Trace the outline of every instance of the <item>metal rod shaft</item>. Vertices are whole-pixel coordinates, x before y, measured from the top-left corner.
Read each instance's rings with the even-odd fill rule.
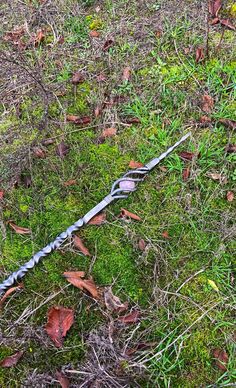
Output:
[[[41,260],[53,251],[57,249],[63,244],[65,240],[87,223],[97,214],[107,207],[110,203],[116,199],[127,198],[130,192],[136,191],[136,183],[141,182],[148,173],[162,160],[191,135],[188,133],[177,142],[158,157],[153,159],[143,167],[128,171],[123,177],[116,180],[112,186],[110,193],[98,204],[88,212],[85,216],[81,218],[63,232],[41,250],[35,254],[33,256],[29,261],[24,264],[16,271],[11,274],[0,286],[0,294],[3,293],[16,282],[22,279],[28,271],[34,267]],[[132,184],[126,185],[125,190],[121,182],[133,182]]]

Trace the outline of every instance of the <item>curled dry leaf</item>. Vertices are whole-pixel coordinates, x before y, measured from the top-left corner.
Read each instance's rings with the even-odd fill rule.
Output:
[[[113,39],[110,39],[106,40],[103,46],[103,51],[107,51],[114,45],[114,41]]]
[[[146,247],[146,241],[145,243],[144,239],[140,239],[138,242],[138,247],[141,251],[145,251]]]
[[[164,231],[163,233],[162,231],[162,237],[166,238],[164,239],[169,239],[170,237],[168,231]]]
[[[60,348],[63,344],[64,338],[72,325],[74,321],[74,310],[60,306],[57,306],[50,308],[48,312],[48,318],[47,323],[45,329],[47,333],[54,343],[56,347]]]
[[[228,202],[232,202],[234,199],[234,193],[232,191],[228,191],[226,197]]]
[[[209,22],[210,25],[214,25],[218,24],[220,20],[219,19],[218,17],[211,19]]]
[[[35,157],[40,158],[44,158],[46,157],[46,153],[45,152],[42,148],[38,147],[34,147],[33,149],[33,153]]]
[[[195,153],[186,151],[182,151],[184,152],[180,152],[179,155],[183,160],[187,160],[190,161],[195,157]]]
[[[74,73],[72,77],[72,81],[71,79],[72,84],[76,85],[80,83],[83,83],[85,79],[82,73],[78,71]]]
[[[69,152],[70,148],[63,140],[56,148],[56,153],[62,160]]]
[[[66,119],[68,120],[66,121],[79,125],[83,125],[91,123],[91,118],[87,116],[81,117],[73,115],[67,115]]]
[[[45,38],[45,34],[43,33],[42,29],[39,29],[36,34],[35,38],[34,39],[34,46],[37,47],[43,42]]]
[[[209,13],[210,13],[212,17],[217,17],[220,10],[222,6],[222,1],[220,0],[209,0]]]
[[[116,296],[113,294],[111,286],[107,287],[106,287],[104,291],[104,296],[105,304],[108,310],[120,313],[128,309],[128,302],[122,303],[120,299]]]
[[[138,322],[139,319],[141,314],[140,315],[140,311],[136,310],[133,310],[132,312],[124,316],[118,317],[117,319],[124,324],[130,324]]]
[[[123,71],[122,78],[123,81],[128,82],[130,80],[131,74],[131,68],[129,67],[125,67]]]
[[[123,218],[124,219],[129,218],[133,219],[137,221],[141,221],[141,218],[137,215],[123,208],[122,207],[120,214],[119,213],[119,218]]]
[[[231,30],[235,31],[236,29],[236,27],[231,23],[229,19],[220,19],[219,21],[221,25],[224,25],[222,26],[226,27]]]
[[[96,31],[97,30],[93,30],[91,31],[90,31],[89,35],[91,36],[89,37],[96,38],[100,37],[100,32]]]
[[[8,223],[12,229],[18,234],[30,234],[31,232],[31,230],[30,229],[18,226],[11,220],[7,221],[7,225]]]
[[[78,249],[86,256],[91,256],[90,252],[89,251],[85,246],[83,242],[79,236],[75,235],[73,238],[74,246]]]
[[[78,182],[74,179],[71,179],[67,181],[62,184],[66,187],[74,185],[78,184],[76,183]]]
[[[104,212],[102,212],[92,218],[88,223],[88,224],[93,225],[99,225],[103,224],[106,220],[106,213]]]
[[[229,153],[235,153],[236,151],[236,144],[228,144],[225,149],[226,152]]]
[[[202,62],[204,59],[204,52],[202,47],[198,47],[196,50],[196,63]]]
[[[69,380],[62,372],[58,371],[56,373],[56,378],[61,386],[63,388],[69,388],[70,384],[70,381]]]
[[[143,163],[132,160],[129,162],[129,167],[132,169],[136,169],[142,167],[143,167]]]
[[[220,183],[225,184],[227,183],[227,177],[219,173],[207,173],[206,175],[210,178],[216,181],[220,181]]]
[[[183,181],[187,181],[190,175],[190,169],[191,168],[188,167],[184,168],[182,175]]]
[[[139,118],[135,117],[129,117],[125,119],[125,122],[128,124],[139,124],[141,122]]]
[[[4,196],[4,191],[1,191],[0,189],[0,200],[2,200]]]
[[[92,278],[88,279],[82,279],[85,275],[86,274],[82,271],[77,271],[73,272],[64,272],[64,274],[63,274],[68,281],[76,287],[82,290],[86,290],[87,291],[91,294],[93,298],[98,299],[99,295],[98,289]]]
[[[7,298],[13,293],[23,288],[23,283],[19,283],[17,286],[9,288],[0,300],[0,308],[1,308]]]
[[[214,101],[212,97],[208,95],[203,95],[202,98],[202,110],[206,113],[211,113],[213,109],[214,105]]]
[[[219,122],[225,126],[235,130],[236,128],[236,121],[228,119],[220,119]]]
[[[117,129],[113,127],[109,127],[111,128],[107,128],[103,130],[101,137],[104,138],[111,137],[115,135],[116,135],[117,131]]]
[[[227,370],[227,366],[229,358],[228,355],[224,349],[215,348],[214,350],[213,348],[213,356],[216,360],[215,361],[216,366],[220,369],[224,371],[225,371]]]
[[[6,367],[6,368],[10,367],[15,366],[22,357],[24,353],[24,351],[19,351],[14,354],[5,358],[0,362],[0,366],[2,367]]]

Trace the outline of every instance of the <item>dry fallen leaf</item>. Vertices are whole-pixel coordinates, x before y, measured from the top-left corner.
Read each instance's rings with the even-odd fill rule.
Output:
[[[73,238],[74,244],[74,246],[78,249],[86,256],[91,256],[90,252],[89,251],[85,246],[83,242],[79,236],[75,235]]]
[[[96,76],[98,82],[103,82],[107,80],[107,78],[105,74],[101,73],[98,75],[97,74],[97,78]]]
[[[39,29],[36,34],[35,38],[34,39],[34,46],[37,47],[42,43],[45,38],[45,34],[43,33],[42,29]]]
[[[123,208],[122,207],[120,214],[119,213],[119,218],[123,218],[124,219],[129,218],[139,221],[141,221],[141,218],[137,215]]]
[[[141,122],[139,118],[135,117],[127,117],[126,119],[125,117],[125,122],[128,124],[140,124],[140,122]]]
[[[209,21],[210,26],[211,25],[215,25],[219,23],[219,21],[220,21],[218,17],[217,17],[215,18],[214,18],[210,20]]]
[[[207,173],[206,175],[210,178],[216,181],[220,181],[220,183],[226,184],[227,182],[227,177],[219,173]]]
[[[200,117],[200,123],[202,127],[209,126],[207,125],[211,123],[211,118],[205,115],[204,115]]]
[[[210,13],[212,17],[217,17],[220,10],[222,6],[222,4],[221,0],[210,0],[209,3],[209,13]]]
[[[81,117],[73,115],[67,115],[66,117],[67,121],[78,125],[83,125],[91,123],[91,118],[87,116]]]
[[[132,160],[129,162],[129,167],[132,169],[136,169],[142,167],[143,167],[143,163]]]
[[[72,81],[71,79],[72,84],[76,85],[80,83],[83,83],[85,79],[82,73],[78,71],[74,73],[72,77]]]
[[[236,144],[228,144],[225,149],[226,152],[229,153],[235,153],[236,151]]]
[[[113,294],[111,286],[108,287],[106,287],[104,291],[104,296],[105,304],[108,310],[121,313],[122,312],[128,309],[128,302],[122,303],[118,297]]]
[[[129,67],[125,67],[123,71],[122,78],[122,80],[128,82],[130,80],[131,74],[131,68]]]
[[[219,21],[221,25],[223,25],[225,27],[229,28],[231,30],[235,31],[236,29],[236,27],[231,23],[229,19],[220,19]]]
[[[117,131],[117,129],[113,127],[109,127],[111,128],[107,128],[103,130],[101,137],[104,138],[111,137],[115,135],[116,135]]]
[[[114,45],[114,41],[113,39],[110,39],[106,40],[103,46],[103,51],[107,51]]]
[[[116,318],[121,322],[125,324],[130,324],[138,322],[139,319],[141,314],[140,313],[138,310],[133,310],[132,312],[124,316],[123,316]]]
[[[2,200],[4,196],[4,191],[0,191],[0,200]]]
[[[228,191],[226,197],[228,202],[232,202],[234,199],[234,193],[232,191]]]
[[[10,356],[7,357],[0,362],[0,366],[3,367],[10,367],[15,366],[22,357],[24,353],[24,351],[19,351],[14,354]]]
[[[23,283],[19,283],[17,286],[9,288],[0,300],[0,308],[1,308],[5,301],[8,297],[9,296],[14,292],[19,290],[23,288],[23,286],[24,288]]]
[[[70,384],[70,381],[69,380],[62,372],[58,371],[56,373],[56,378],[61,386],[63,388],[69,388]]]
[[[94,110],[94,115],[96,118],[100,116],[102,112],[102,107],[99,105],[97,105]]]
[[[183,169],[182,175],[183,181],[187,181],[189,177],[190,173],[190,169],[191,168],[187,167]]]
[[[68,281],[76,287],[82,290],[86,290],[87,291],[91,294],[93,298],[98,299],[99,296],[98,289],[92,278],[88,279],[82,279],[85,275],[86,274],[82,271],[78,271],[72,272],[74,271],[70,272],[64,272],[63,274]]]
[[[204,59],[204,52],[202,47],[198,47],[196,50],[196,63],[202,62]]]
[[[144,239],[140,239],[138,242],[138,247],[141,251],[145,251],[146,247],[146,241],[145,243]]]
[[[45,152],[42,148],[38,147],[34,147],[33,149],[33,153],[35,157],[40,158],[44,158],[46,157],[46,153]]]
[[[90,36],[90,37],[94,38],[98,38],[100,36],[100,32],[96,31],[97,30],[92,30],[92,32],[91,30],[89,34]]]
[[[236,127],[236,121],[228,119],[220,119],[219,122],[223,124],[225,126],[231,128],[229,129],[234,129],[235,131]]]
[[[106,220],[106,213],[104,212],[102,212],[92,218],[88,223],[88,224],[93,225],[99,225],[103,224]]]
[[[67,181],[62,184],[66,187],[74,185],[78,184],[76,183],[78,182],[74,179],[71,179]]]
[[[126,356],[130,356],[134,354],[134,353],[138,351],[145,350],[151,347],[155,347],[157,344],[157,342],[151,342],[147,343],[141,342],[137,344],[134,348],[130,348],[126,349],[125,354]]]
[[[195,153],[186,151],[183,151],[179,153],[179,155],[182,159],[191,161],[195,156]]]
[[[228,355],[224,349],[215,348],[214,350],[213,348],[213,355],[216,360],[215,361],[216,366],[220,369],[224,371],[227,371],[227,366],[229,358]]]
[[[56,307],[51,307],[48,312],[48,318],[47,323],[45,327],[45,329],[47,333],[54,343],[56,347],[60,348],[63,344],[64,338],[72,325],[74,321],[74,310],[60,306],[54,306]]]
[[[206,113],[211,113],[213,109],[214,105],[214,101],[212,97],[208,95],[203,95],[202,98],[202,110]]]
[[[166,238],[164,239],[169,239],[170,237],[168,231],[164,231],[163,233],[162,231],[162,237]]]
[[[31,232],[31,230],[30,229],[18,226],[11,220],[7,221],[7,225],[8,223],[12,229],[18,234],[30,234]]]
[[[56,154],[62,159],[68,154],[70,149],[68,145],[63,141],[56,147]]]

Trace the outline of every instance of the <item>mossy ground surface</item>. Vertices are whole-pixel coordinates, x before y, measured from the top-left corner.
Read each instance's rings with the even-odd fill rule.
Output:
[[[30,35],[44,27],[45,39],[40,45],[21,52],[9,42],[1,41],[1,62],[3,66],[2,101],[0,129],[0,170],[1,188],[6,191],[0,209],[1,222],[0,265],[1,280],[83,215],[107,194],[112,183],[127,170],[131,159],[145,163],[162,152],[188,130],[192,132],[191,138],[161,164],[167,169],[156,168],[134,194],[124,201],[113,204],[106,210],[107,220],[103,226],[86,226],[80,234],[93,256],[87,259],[69,244],[46,259],[24,278],[24,290],[10,297],[0,313],[0,360],[20,349],[26,352],[15,368],[0,368],[0,387],[38,386],[56,385],[55,372],[62,368],[79,371],[88,354],[86,340],[91,332],[107,324],[105,309],[77,289],[67,285],[61,273],[71,270],[89,271],[92,259],[91,273],[98,286],[113,285],[114,293],[142,311],[141,325],[134,331],[135,325],[124,330],[119,340],[133,348],[137,342],[156,342],[156,349],[135,353],[133,357],[119,359],[117,376],[129,374],[129,386],[158,387],[187,387],[227,386],[235,381],[233,311],[235,255],[235,202],[226,201],[227,191],[235,191],[235,154],[226,154],[226,144],[236,142],[235,132],[223,126],[218,119],[236,119],[235,85],[235,32],[227,29],[223,33],[220,25],[209,27],[209,56],[196,65],[195,52],[198,46],[206,47],[206,1],[104,1],[100,2],[64,0],[55,3],[34,1],[25,4],[13,1],[3,5],[5,23],[0,30],[2,35],[27,21]],[[43,331],[48,309],[56,304],[75,309],[75,324],[68,334],[62,350],[56,349]],[[200,126],[200,117],[204,114],[201,103],[204,93],[213,97],[214,104],[208,125]],[[214,348],[224,349],[229,357],[227,370],[223,371],[216,367],[212,353]],[[66,114],[92,117],[92,123],[83,127],[66,123]],[[139,215],[143,222],[123,221],[117,217],[121,207]],[[15,234],[6,223],[11,219],[18,225],[32,229],[31,236]],[[103,128],[117,127],[117,135],[102,142],[98,140]],[[69,153],[61,160],[54,149],[62,140],[71,147]],[[224,2],[222,9],[223,17],[234,17],[235,3]],[[76,70],[83,73],[85,81],[76,86],[71,85],[71,76]],[[199,156],[186,163],[177,155],[181,150],[193,152]],[[227,182],[209,179],[208,173],[219,173],[227,177]],[[47,153],[44,159],[36,158],[33,149],[38,145]],[[131,67],[131,79],[127,82],[122,80],[123,68]],[[127,125],[127,117],[137,117],[141,124]],[[190,169],[190,177],[184,183],[182,173],[187,165]],[[137,242],[143,238],[147,244],[145,252],[139,250]],[[109,38],[114,40],[112,47],[104,51],[104,44]],[[100,32],[99,38],[91,38],[88,32],[94,29]],[[73,375],[75,387],[82,384],[81,376]],[[54,143],[46,147],[41,142],[51,137]],[[29,188],[24,185],[24,177],[30,177],[32,182]],[[74,186],[63,185],[70,178],[77,180]],[[101,108],[101,114],[94,118],[95,107]],[[215,282],[219,291],[213,289],[208,280]],[[120,96],[121,103],[108,103]],[[169,239],[163,238],[163,231],[168,231]],[[106,80],[98,80],[102,73]]]

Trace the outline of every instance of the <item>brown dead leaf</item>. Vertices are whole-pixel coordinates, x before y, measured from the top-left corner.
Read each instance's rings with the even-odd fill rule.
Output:
[[[120,313],[128,309],[128,302],[122,303],[118,297],[113,294],[111,286],[107,287],[105,287],[104,292],[104,296],[105,304],[108,310]]]
[[[123,208],[122,207],[120,214],[119,213],[119,218],[123,218],[124,219],[129,218],[133,219],[137,221],[141,221],[141,218],[137,215]]]
[[[60,142],[56,148],[56,153],[61,159],[65,159],[64,158],[69,152],[70,148],[63,140],[61,143]]]
[[[64,272],[64,274],[63,274],[68,281],[76,287],[82,290],[86,290],[87,291],[91,294],[93,298],[98,299],[99,295],[98,289],[92,278],[88,279],[82,279],[85,275],[83,271],[76,271],[74,272]]]
[[[211,118],[205,115],[204,115],[200,117],[200,123],[202,127],[209,126],[207,125],[211,123]]]
[[[117,319],[121,322],[125,324],[130,324],[138,322],[139,319],[141,314],[140,315],[140,311],[136,310],[133,310],[132,312],[124,316],[118,317]]]
[[[19,351],[14,354],[5,358],[0,362],[0,366],[2,367],[6,367],[6,368],[10,367],[15,366],[22,357],[24,353],[24,351]]]
[[[210,26],[211,25],[215,25],[219,23],[219,21],[220,21],[218,17],[217,17],[215,18],[214,18],[210,20],[209,21]]]
[[[91,36],[89,37],[96,38],[100,37],[100,32],[96,31],[97,30],[93,30],[91,31],[90,31],[89,35]]]
[[[61,386],[63,388],[69,388],[70,384],[70,381],[69,380],[62,372],[58,371],[56,373],[56,378]]]
[[[75,247],[81,251],[85,256],[91,256],[90,252],[89,251],[85,246],[83,242],[79,236],[75,235],[73,239]]]
[[[212,97],[208,95],[203,95],[202,98],[202,110],[206,113],[211,113],[213,109],[214,105],[214,101]]]
[[[168,171],[167,167],[163,166],[159,166],[159,169],[163,172],[167,172]]]
[[[220,369],[224,371],[227,371],[227,366],[229,358],[228,355],[224,349],[215,348],[214,350],[213,348],[213,356],[216,360],[215,361],[216,366]]]
[[[235,130],[236,128],[236,121],[228,119],[220,119],[219,122],[225,126]]]
[[[196,63],[198,63],[203,61],[205,56],[204,55],[204,51],[202,47],[198,47],[196,50],[196,56],[195,60],[196,58]]]
[[[188,167],[184,168],[184,169],[182,173],[182,175],[183,181],[187,181],[189,177],[190,173],[190,169],[191,168]]]
[[[60,306],[54,306],[56,307],[51,307],[48,312],[48,318],[47,323],[45,327],[45,329],[47,333],[54,343],[56,347],[60,348],[63,344],[64,338],[72,325],[74,321],[74,310]]]
[[[78,125],[83,125],[91,123],[91,118],[87,116],[81,117],[73,115],[66,115],[68,116],[66,118],[68,122],[71,122]]]
[[[143,167],[143,163],[132,160],[129,162],[129,167],[132,169],[136,169],[142,167]]]
[[[229,153],[235,153],[236,151],[236,144],[228,144],[225,149],[226,152]]]
[[[207,173],[206,175],[210,178],[216,181],[220,181],[220,183],[225,184],[227,183],[227,177],[219,173]]]
[[[102,111],[102,107],[99,105],[97,105],[94,110],[94,116],[97,118],[101,115]]]
[[[125,354],[126,356],[130,356],[137,352],[138,351],[145,350],[149,348],[155,347],[157,344],[157,342],[151,342],[147,343],[141,342],[137,344],[134,348],[130,348],[126,349]]]
[[[210,0],[209,3],[209,13],[210,13],[212,17],[217,17],[220,10],[222,6],[222,1],[220,0]]]
[[[42,148],[38,147],[34,147],[33,149],[33,153],[35,157],[40,158],[44,158],[46,157],[46,153],[45,152]]]
[[[234,193],[232,191],[228,191],[226,197],[228,202],[232,202],[234,199]]]
[[[129,118],[125,118],[125,122],[128,124],[140,124],[140,122],[141,122],[139,118],[135,117],[127,117]]]
[[[106,213],[104,212],[102,212],[92,218],[88,223],[88,224],[93,225],[99,225],[103,224],[106,220]]]
[[[108,51],[114,44],[114,39],[109,39],[107,40],[106,40],[103,46],[103,51]]]
[[[71,179],[67,181],[62,184],[66,187],[74,185],[78,184],[76,183],[78,182],[74,179]]]
[[[101,73],[98,75],[97,74],[97,78],[96,76],[98,82],[103,82],[107,80],[107,78],[105,74]]]
[[[162,231],[162,237],[164,237],[166,239],[170,239],[170,237],[168,231],[164,231],[163,233]]]
[[[8,297],[9,296],[16,291],[20,290],[20,289],[24,288],[24,287],[23,283],[19,283],[17,286],[9,288],[0,300],[0,308],[1,308],[5,301]]]
[[[39,29],[36,34],[35,38],[34,39],[34,46],[37,47],[44,41],[45,37],[45,35],[43,31],[41,30],[43,29]]]
[[[78,71],[74,73],[72,77],[72,81],[71,79],[72,84],[76,85],[80,83],[83,83],[85,79],[82,73]]]
[[[8,219],[7,224],[9,224],[12,229],[18,234],[30,234],[31,232],[31,230],[30,229],[18,226],[11,220],[9,220]]]
[[[43,146],[47,146],[53,144],[54,143],[54,139],[50,138],[48,138],[43,140],[42,139],[42,144]]]
[[[111,128],[107,128],[103,130],[101,137],[104,138],[111,137],[115,135],[116,135],[117,131],[117,129],[113,127],[109,127]]]
[[[221,25],[224,25],[222,26],[226,27],[231,30],[235,31],[236,29],[236,28],[231,22],[229,19],[220,19],[219,21]]]
[[[125,67],[123,71],[122,78],[123,81],[128,82],[130,80],[131,74],[131,68],[129,67]]]
[[[179,155],[183,160],[187,160],[190,161],[194,159],[192,158],[194,158],[196,154],[192,152],[184,151],[183,151],[179,153]]]
[[[144,239],[140,239],[138,242],[138,247],[141,251],[145,251],[146,247],[146,241],[145,243]]]
[[[20,26],[22,27],[15,28],[14,30],[6,32],[6,33],[3,38],[5,41],[9,41],[15,44],[18,44],[20,39],[25,33],[25,26]]]
[[[5,192],[0,190],[0,200],[2,200],[4,196],[4,194]]]

